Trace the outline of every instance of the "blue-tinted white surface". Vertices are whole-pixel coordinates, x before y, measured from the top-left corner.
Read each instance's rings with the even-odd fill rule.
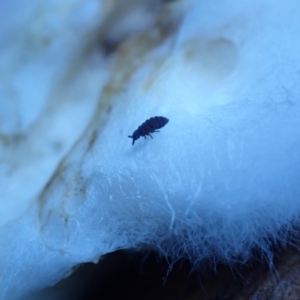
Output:
[[[269,259],[273,256],[268,247],[271,241],[286,242],[286,231],[299,223],[300,209],[300,129],[300,37],[300,6],[297,1],[266,1],[197,1],[176,5],[185,12],[178,29],[157,46],[133,58],[131,54],[142,46],[141,41],[132,41],[132,48],[125,48],[117,58],[121,67],[113,69],[109,83],[115,92],[102,94],[101,103],[109,103],[108,114],[104,116],[99,110],[88,129],[59,166],[50,183],[37,198],[36,206],[3,235],[3,249],[0,262],[6,275],[4,295],[8,295],[16,284],[21,288],[26,285],[34,288],[46,285],[60,278],[74,265],[80,262],[96,260],[103,254],[121,248],[139,247],[146,244],[173,258],[188,257],[196,265],[208,257],[229,263],[249,258],[252,247],[260,249]],[[155,115],[168,117],[170,122],[150,139],[139,138],[133,147],[128,137],[142,122]],[[30,264],[32,278],[26,276]],[[36,277],[45,279],[34,283]],[[15,260],[21,262],[14,267]],[[8,232],[14,232],[13,239]],[[26,236],[33,236],[29,242]],[[5,260],[9,252],[10,260]]]

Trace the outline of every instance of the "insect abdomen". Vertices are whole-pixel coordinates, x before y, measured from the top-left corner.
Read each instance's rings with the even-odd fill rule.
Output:
[[[169,120],[166,118],[165,117],[157,116],[158,117],[153,117],[145,121],[142,125],[147,125],[147,126],[150,132],[150,130],[156,131],[154,130],[159,129],[163,127],[167,124]]]

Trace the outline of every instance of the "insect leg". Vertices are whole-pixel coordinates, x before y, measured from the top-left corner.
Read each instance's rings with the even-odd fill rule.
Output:
[[[153,139],[152,135],[149,133],[147,134]]]

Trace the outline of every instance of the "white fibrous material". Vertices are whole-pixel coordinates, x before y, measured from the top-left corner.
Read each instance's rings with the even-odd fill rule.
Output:
[[[171,262],[184,258],[190,259],[195,268],[206,259],[230,264],[248,261],[254,248],[272,262],[271,243],[288,244],[292,231],[299,225],[300,209],[300,47],[300,6],[296,0],[290,0],[285,3],[266,1],[194,1],[174,3],[169,13],[178,16],[182,10],[180,25],[163,40],[140,55],[132,56],[141,41],[131,40],[131,47],[115,56],[119,63],[112,68],[108,83],[90,124],[70,151],[59,164],[48,183],[41,191],[23,217],[1,227],[0,277],[1,281],[0,297],[22,296],[22,292],[47,286],[67,275],[71,267],[83,262],[96,261],[104,254],[120,249],[148,247],[169,258]],[[133,147],[129,137],[147,118],[164,115],[170,122],[151,138],[139,138]],[[70,120],[67,111],[64,120]]]
[[[65,85],[66,77],[74,75],[75,64],[78,60],[78,55],[84,46],[81,39],[86,36],[92,28],[96,27],[103,19],[100,1],[95,0],[89,1],[83,0],[53,1],[47,3],[37,0],[32,0],[29,6],[17,0],[13,0],[8,3],[0,3],[1,14],[0,57],[1,78],[0,99],[0,135],[16,135],[25,134],[47,107],[50,98],[55,98],[55,91]],[[70,67],[70,61],[74,62]]]

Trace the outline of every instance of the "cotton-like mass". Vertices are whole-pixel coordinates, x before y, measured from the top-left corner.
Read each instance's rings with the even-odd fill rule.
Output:
[[[114,87],[111,93],[103,92],[100,101],[106,112],[98,110],[86,130],[57,168],[51,180],[39,195],[34,209],[13,224],[10,231],[6,230],[1,242],[3,250],[0,255],[1,271],[6,273],[1,296],[25,293],[48,285],[64,277],[73,265],[88,261],[95,261],[104,254],[119,249],[148,247],[173,261],[187,257],[196,268],[205,260],[228,263],[244,262],[251,257],[251,250],[256,249],[271,262],[272,256],[271,243],[288,243],[291,232],[299,225],[300,207],[300,38],[300,6],[296,1],[276,2],[266,1],[193,1],[175,4],[174,15],[181,13],[180,25],[165,39],[139,56],[134,56],[138,42],[132,49],[128,48],[122,59],[127,62],[111,77],[109,84]],[[147,120],[152,116],[166,116],[171,120],[154,139],[140,139],[133,147],[127,138],[142,120]]]

